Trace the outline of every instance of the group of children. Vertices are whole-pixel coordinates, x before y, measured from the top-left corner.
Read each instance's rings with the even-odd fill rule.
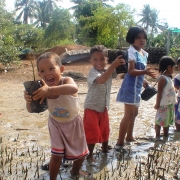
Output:
[[[102,152],[108,153],[108,143],[110,130],[109,123],[108,110],[110,102],[110,95],[112,79],[117,76],[116,69],[119,65],[124,65],[125,61],[120,54],[106,70],[108,59],[107,49],[102,45],[98,45],[91,48],[90,53],[90,61],[92,68],[89,72],[87,80],[88,84],[88,90],[84,105],[84,116],[82,120],[79,112],[78,95],[78,87],[72,78],[62,76],[65,67],[61,63],[60,58],[57,54],[49,52],[42,54],[37,60],[37,65],[38,73],[41,79],[42,87],[35,91],[31,97],[25,90],[24,95],[26,102],[27,111],[31,112],[31,101],[41,99],[40,104],[46,97],[48,106],[49,116],[48,124],[51,143],[51,157],[49,167],[50,179],[55,180],[58,173],[62,158],[73,161],[73,165],[71,171],[71,175],[79,175],[81,166],[86,156],[88,161],[94,162],[93,151],[96,143],[102,143]],[[135,117],[137,116],[141,98],[140,97],[142,87],[146,87],[148,83],[144,78],[144,74],[155,78],[157,74],[150,68],[146,68],[148,53],[143,50],[146,43],[147,37],[146,31],[142,27],[134,26],[129,29],[125,40],[131,45],[128,51],[128,62],[129,64],[128,71],[119,90],[116,101],[124,103],[124,115],[119,128],[119,136],[114,149],[121,149],[124,145],[124,141],[134,141],[133,132]],[[168,135],[169,125],[173,124],[173,107],[176,101],[174,87],[171,77],[174,71],[175,62],[171,57],[165,56],[160,60],[159,67],[159,72],[162,74],[159,79],[157,98],[156,103],[154,107],[157,111],[155,122],[156,137],[160,136],[160,129],[162,125],[164,130],[164,135]],[[180,85],[180,75],[175,78],[175,86],[178,91]],[[177,119],[176,124],[180,124],[180,109],[176,105]],[[178,101],[180,102],[180,91]]]

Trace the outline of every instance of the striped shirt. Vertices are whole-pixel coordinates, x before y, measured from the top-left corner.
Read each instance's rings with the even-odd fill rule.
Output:
[[[87,80],[88,84],[88,90],[84,105],[84,109],[89,109],[94,110],[98,112],[105,112],[103,111],[107,108],[109,108],[110,100],[110,95],[112,82],[112,78],[118,77],[117,76],[116,70],[110,77],[104,84],[100,84],[95,81],[96,79],[97,78],[101,76],[104,72],[105,71],[99,71],[94,68],[92,68],[89,72]]]

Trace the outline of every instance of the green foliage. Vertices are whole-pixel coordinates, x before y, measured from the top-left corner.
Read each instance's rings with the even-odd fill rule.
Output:
[[[56,4],[59,0],[15,0],[15,9],[17,13],[17,17],[15,21],[15,14],[10,13],[5,10],[5,0],[0,0],[0,63],[8,64],[15,61],[13,60],[17,60],[21,49],[31,48],[32,46],[37,47],[36,51],[39,51],[43,49],[50,48],[57,45],[73,44],[75,43],[90,46],[97,44],[102,44],[107,47],[112,48],[128,46],[125,40],[126,34],[129,27],[135,24],[133,17],[134,17],[134,10],[131,9],[129,5],[120,3],[115,7],[106,4],[107,0],[70,0],[76,5],[70,8],[74,10],[74,14],[71,16],[69,9],[58,8]],[[148,31],[149,38],[147,44],[154,47],[167,47],[167,23],[161,23],[158,18],[159,11],[153,9],[148,5],[144,5],[144,8],[140,14],[141,18],[138,23],[145,27]],[[170,38],[170,52],[173,57],[179,56],[177,49],[179,49],[180,35],[176,33],[171,33]]]
[[[81,16],[80,21],[83,25],[81,30],[80,35],[78,40],[81,42],[87,42],[90,46],[94,44],[102,44],[108,47],[114,48],[118,45],[122,47],[125,43],[125,38],[128,28],[134,24],[133,17],[133,12],[128,5],[123,4],[119,3],[115,8],[111,7],[107,7],[99,6],[95,9],[97,10],[92,11],[93,16],[87,17]]]
[[[57,44],[60,45],[65,45],[74,44],[76,43],[72,40],[65,39],[63,40],[59,40],[61,41]]]
[[[176,50],[178,49],[174,47],[173,47],[171,48],[170,49],[170,54],[169,55],[173,57],[175,59],[179,58],[178,57],[178,54]]]
[[[22,20],[22,21],[24,24],[28,24],[30,20],[31,24],[33,21],[34,16],[37,10],[38,5],[36,1],[34,0],[16,0],[15,3],[15,11],[19,13],[16,19],[18,20]]]
[[[20,47],[18,48],[23,49],[25,48],[35,46],[33,47],[41,48],[45,45],[43,44],[44,38],[44,31],[40,28],[36,28],[32,26],[34,25],[22,24],[20,25],[16,25],[16,27],[14,33],[14,37],[16,41],[16,44]]]
[[[142,8],[140,15],[139,13],[139,16],[143,17],[136,23],[143,26],[141,27],[144,27],[149,35],[148,42],[147,40],[147,45],[148,47],[153,46],[154,42],[153,42],[155,37],[154,35],[159,33],[159,31],[163,31],[167,30],[168,26],[167,22],[163,21],[164,20],[159,20],[158,15],[159,15],[159,11],[153,8],[151,8],[149,4],[147,4],[143,6],[143,10]]]
[[[66,40],[73,41],[75,36],[75,26],[71,19],[72,17],[68,10],[64,9],[57,8],[52,14],[51,20],[48,27],[45,30],[46,47],[51,47],[56,45],[60,43],[61,41]]]
[[[151,47],[161,47],[166,48],[167,38],[167,33],[168,32],[164,31],[162,32],[155,37],[154,38],[151,45],[153,46]]]
[[[7,65],[13,63],[19,60],[18,56],[19,52],[16,46],[15,41],[13,35],[14,30],[13,23],[13,14],[12,14],[8,12],[4,9],[4,5],[3,2],[5,1],[1,1],[0,4],[0,62],[4,64],[6,67]]]

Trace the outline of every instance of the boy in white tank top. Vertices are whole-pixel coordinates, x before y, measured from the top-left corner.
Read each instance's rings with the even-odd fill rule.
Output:
[[[56,180],[59,170],[62,159],[74,161],[71,171],[71,176],[77,176],[81,173],[80,170],[85,157],[88,155],[89,151],[87,146],[86,141],[82,120],[79,114],[78,92],[78,88],[76,84],[72,78],[68,77],[61,77],[64,70],[64,66],[62,66],[60,59],[58,55],[54,53],[49,52],[43,54],[38,58],[37,63],[38,74],[42,79],[42,87],[35,91],[31,97],[26,91],[25,93],[26,107],[29,112],[32,112],[30,104],[32,100],[36,100],[40,99],[41,104],[46,97],[47,99],[49,114],[49,119],[48,124],[51,143],[51,157],[49,166],[50,176],[50,180]]]

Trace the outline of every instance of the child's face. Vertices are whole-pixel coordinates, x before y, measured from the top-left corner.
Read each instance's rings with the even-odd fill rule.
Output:
[[[109,58],[105,57],[105,56],[103,52],[94,52],[91,56],[90,61],[93,67],[99,71],[103,71],[105,67],[107,64],[107,59]]]
[[[139,33],[137,37],[135,39],[133,45],[136,50],[139,51],[143,48],[144,48],[144,47],[146,44],[146,38],[144,33],[142,32],[143,33]]]
[[[54,86],[58,85],[62,77],[62,75],[61,75],[64,70],[64,67],[63,66],[59,67],[59,66],[54,59],[49,59],[45,58],[41,60],[40,60],[38,64],[38,73],[41,78],[45,81],[48,86]]]
[[[175,67],[176,66],[173,66],[169,65],[167,69],[167,73],[170,75],[172,75],[174,73]]]

